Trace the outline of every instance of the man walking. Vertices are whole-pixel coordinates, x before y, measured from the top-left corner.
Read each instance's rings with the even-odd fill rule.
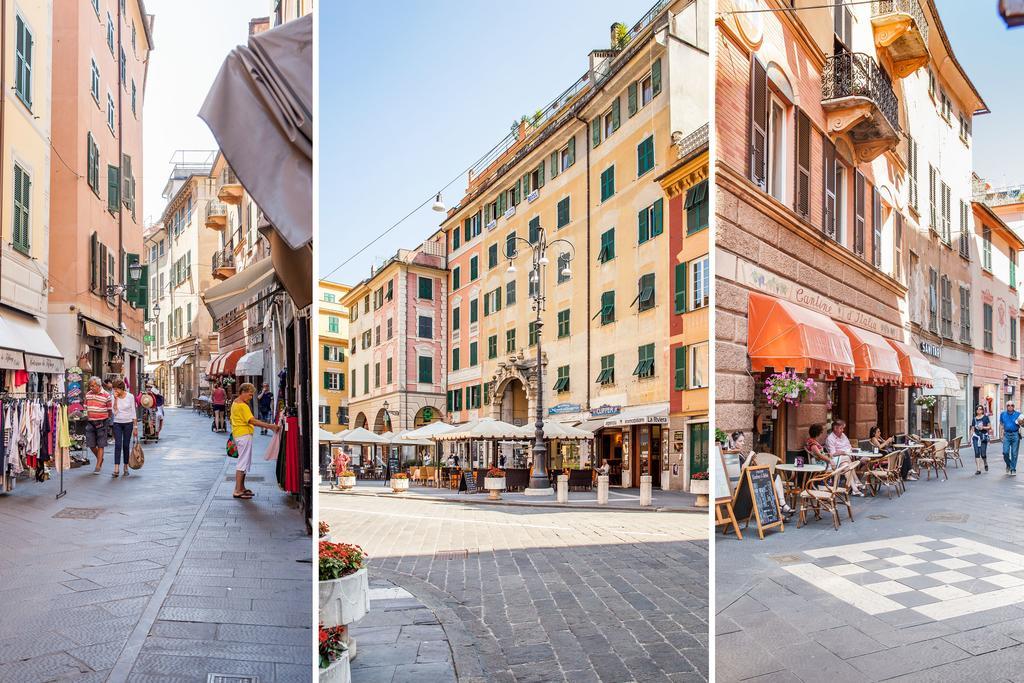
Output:
[[[1015,410],[1015,404],[1010,400],[1006,405],[1006,409],[1000,415],[1000,423],[1003,431],[1002,440],[1002,450],[1007,474],[1015,477],[1020,440],[1020,425],[1021,413]]]
[[[267,422],[273,421],[273,396],[268,383],[263,383],[261,391],[257,398],[258,402],[259,416],[260,420]],[[264,435],[268,433],[266,429],[261,429],[261,434]]]
[[[104,450],[108,439],[108,423],[112,415],[112,396],[103,389],[100,378],[93,376],[89,380],[87,392],[85,398],[85,405],[87,417],[86,432],[86,444],[92,451],[96,458],[96,466],[93,474],[99,475],[102,467]]]

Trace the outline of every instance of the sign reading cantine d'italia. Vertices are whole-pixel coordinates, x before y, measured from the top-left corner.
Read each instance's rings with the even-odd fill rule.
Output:
[[[735,281],[745,286],[775,297],[790,301],[828,316],[838,322],[846,323],[900,341],[905,339],[904,330],[898,326],[848,306],[837,303],[805,286],[785,279],[755,264],[738,257],[733,257],[736,263],[734,279],[730,277],[731,273],[719,270],[718,275]]]

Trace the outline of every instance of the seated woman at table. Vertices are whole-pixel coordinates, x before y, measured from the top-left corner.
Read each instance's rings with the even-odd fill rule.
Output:
[[[740,431],[734,431],[729,436],[726,443],[726,449],[730,451],[738,451],[742,452],[745,444],[745,435]]]
[[[859,466],[859,461],[852,460],[852,448],[849,440],[845,433],[846,423],[842,420],[835,420],[825,442],[825,447],[830,457],[829,462],[833,468],[837,468],[841,465],[852,462]],[[846,483],[854,496],[863,496],[862,485],[856,473],[856,466],[845,475]]]
[[[883,439],[881,431],[878,426],[872,426],[869,431],[869,441],[874,449],[883,454],[888,454],[892,452],[892,444],[894,441],[894,437]],[[917,480],[911,474],[911,462],[909,457],[903,457],[901,464],[901,478],[904,480]]]

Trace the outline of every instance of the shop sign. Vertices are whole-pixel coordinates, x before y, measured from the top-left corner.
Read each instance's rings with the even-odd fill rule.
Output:
[[[592,417],[601,417],[617,415],[621,412],[621,406],[612,406],[607,404],[593,409],[590,412]]]
[[[920,341],[919,346],[920,350],[924,353],[926,353],[935,357],[940,357],[941,350],[939,346],[931,342],[925,341]]]
[[[561,403],[549,408],[548,413],[550,415],[581,412],[581,404]]]
[[[154,343],[155,337],[152,335],[146,334],[143,339],[144,343],[150,344],[149,343]]]
[[[642,416],[628,417],[623,419],[609,420],[605,426],[612,427],[627,426],[647,424],[654,424],[661,425],[668,424],[669,421],[667,416],[655,415],[640,415]]]
[[[8,349],[0,349],[0,369],[9,369],[20,370],[24,369],[24,358],[21,352]]]
[[[63,359],[25,354],[25,369],[31,372],[56,374],[64,371],[64,364]]]

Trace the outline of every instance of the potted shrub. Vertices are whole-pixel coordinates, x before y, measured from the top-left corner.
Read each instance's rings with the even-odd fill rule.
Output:
[[[399,472],[391,475],[391,485],[393,493],[400,493],[408,490],[409,486],[409,481],[408,474],[404,472]]]
[[[484,487],[489,493],[489,499],[496,500],[500,498],[500,492],[506,489],[506,472],[496,467],[491,467],[487,472],[484,479]]]
[[[318,680],[327,683],[350,683],[351,679],[348,646],[346,642],[347,628],[343,626],[324,627],[322,624],[319,628],[319,670]]]
[[[696,505],[699,507],[707,507],[709,504],[709,473],[705,471],[703,472],[696,472],[691,474],[690,487],[690,492],[697,495]]]
[[[367,556],[359,546],[325,541],[319,543],[318,565],[320,621],[328,626],[346,625],[361,619],[369,609],[368,579],[365,565]]]
[[[715,430],[715,442],[720,445],[724,448],[728,440],[728,436],[724,430],[716,427]]]
[[[327,541],[331,541],[330,529],[329,524],[325,521],[320,521],[318,526],[319,536],[319,542]]]
[[[350,470],[344,470],[338,474],[339,487],[344,490],[351,489],[356,486],[356,473]]]

